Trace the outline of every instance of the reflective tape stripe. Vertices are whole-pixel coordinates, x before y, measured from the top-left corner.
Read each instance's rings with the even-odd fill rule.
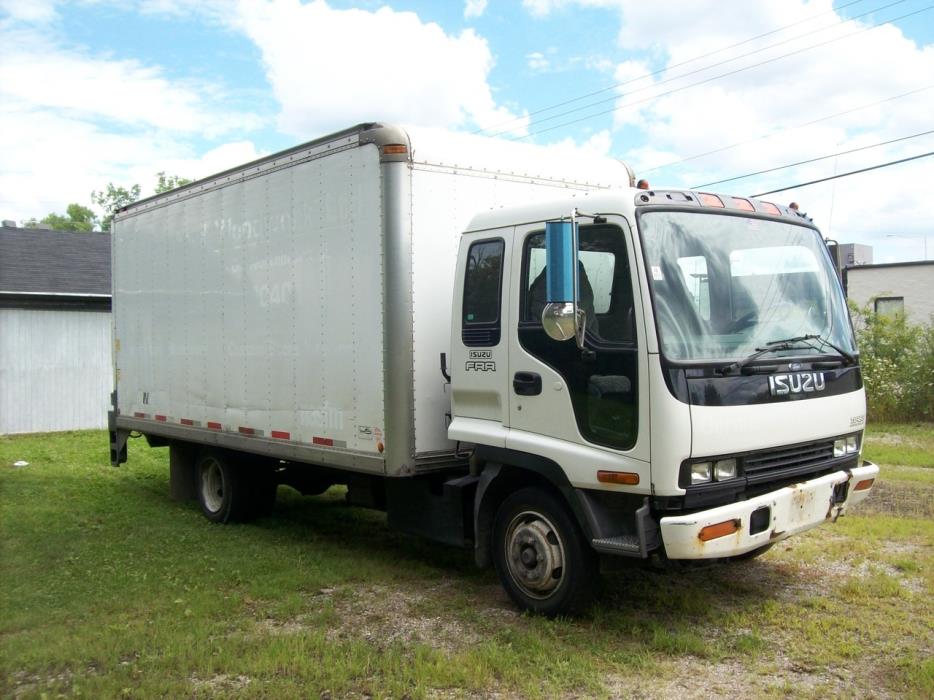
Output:
[[[290,438],[290,434],[289,432],[273,430],[270,434],[272,438],[282,439],[289,440]]]

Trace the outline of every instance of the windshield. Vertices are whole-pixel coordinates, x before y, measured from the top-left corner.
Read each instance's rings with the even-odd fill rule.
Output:
[[[733,360],[743,358],[770,342],[816,335],[853,354],[855,345],[843,295],[819,234],[810,228],[782,222],[711,213],[657,211],[644,213],[639,219],[662,352],[669,359],[678,361]],[[773,352],[770,357],[835,352],[815,339]]]

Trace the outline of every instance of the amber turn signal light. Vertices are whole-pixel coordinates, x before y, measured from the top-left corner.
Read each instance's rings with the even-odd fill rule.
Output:
[[[707,526],[702,529],[699,534],[699,539],[704,542],[735,533],[740,529],[740,519],[733,519],[727,521]]]
[[[599,482],[604,483],[628,485],[635,485],[639,484],[640,479],[638,474],[626,472],[604,471],[597,471],[597,477]]]
[[[854,491],[859,491],[868,489],[872,486],[874,482],[874,477],[869,479],[865,479],[858,482],[854,487]]]

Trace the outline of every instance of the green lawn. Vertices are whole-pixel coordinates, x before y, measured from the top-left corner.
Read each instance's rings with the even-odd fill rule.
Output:
[[[778,546],[756,562],[668,573],[629,567],[607,575],[601,601],[585,618],[550,621],[517,614],[490,571],[476,571],[470,554],[393,533],[381,514],[346,507],[339,489],[308,499],[282,487],[275,515],[251,525],[224,526],[208,524],[194,504],[179,504],[168,499],[167,451],[131,441],[129,463],[118,469],[109,467],[105,432],[0,437],[0,692],[3,697],[487,697],[770,697],[880,696],[928,698],[934,696],[934,520],[901,516],[897,503],[881,515],[867,508]],[[882,426],[868,430],[866,456],[883,464],[881,483],[908,489],[929,489],[931,482],[898,476],[932,466],[932,427]]]

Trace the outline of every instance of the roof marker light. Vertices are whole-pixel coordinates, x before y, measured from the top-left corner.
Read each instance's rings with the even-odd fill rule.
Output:
[[[762,212],[775,216],[780,216],[781,212],[775,204],[768,202],[761,202],[760,200],[759,205]]]
[[[707,193],[699,193],[698,197],[701,204],[707,206],[723,208],[724,204],[720,197],[716,195]]]

